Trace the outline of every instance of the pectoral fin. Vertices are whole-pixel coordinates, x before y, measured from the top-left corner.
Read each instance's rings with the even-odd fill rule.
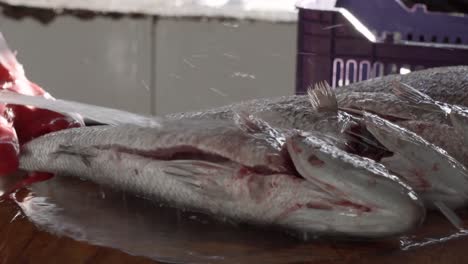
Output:
[[[233,172],[232,168],[211,162],[191,160],[177,160],[175,161],[171,161],[162,169],[164,173],[173,177],[194,191],[213,198],[220,199],[231,200],[232,196],[226,190],[223,179],[230,178]]]

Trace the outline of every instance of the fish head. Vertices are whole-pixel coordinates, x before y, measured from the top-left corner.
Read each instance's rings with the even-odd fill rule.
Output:
[[[462,164],[454,159],[444,150],[439,147],[432,144],[417,134],[410,130],[397,125],[376,115],[366,114],[365,117],[366,127],[378,141],[394,154],[392,156],[383,158],[381,162],[391,171],[402,177],[425,201],[426,205],[431,207],[435,201],[439,201],[443,202],[450,207],[458,207],[467,203],[468,199],[468,171]]]
[[[320,212],[325,215],[322,223],[324,230],[329,225],[340,226],[339,230],[344,233],[367,237],[395,235],[403,233],[420,224],[425,215],[425,211],[422,202],[414,191],[397,177],[386,170],[384,166],[372,160],[348,153],[336,147],[330,139],[324,139],[321,134],[310,134],[304,135],[296,135],[289,138],[286,144],[292,160],[299,174],[311,184],[315,186],[328,195],[327,204],[328,210]],[[313,223],[317,209],[313,205],[296,211],[288,217],[292,219],[307,219]]]

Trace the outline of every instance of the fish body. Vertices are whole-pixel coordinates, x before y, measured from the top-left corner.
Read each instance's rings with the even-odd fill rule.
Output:
[[[341,87],[335,89],[338,99],[340,108],[347,97],[350,100],[359,93],[363,93],[358,100],[366,100],[362,97],[367,95],[368,101],[365,103],[372,103],[371,100],[374,99],[378,102],[382,100],[396,100],[393,90],[396,82],[402,82],[413,86],[417,90],[429,95],[436,100],[447,103],[457,105],[468,106],[468,66],[454,66],[450,67],[440,67],[417,71],[404,75],[390,75],[360,82]],[[310,100],[308,95],[294,95],[275,98],[254,99],[221,107],[199,111],[170,114],[164,117],[171,119],[202,118],[215,118],[228,119],[232,117],[233,110],[240,109],[253,113],[277,126],[294,127],[304,130],[313,130],[308,128],[308,126],[313,126],[316,120],[321,119],[316,110],[310,107]],[[398,113],[398,116],[408,114],[399,111],[398,105],[394,105],[390,111]],[[411,111],[419,111],[414,106]]]
[[[294,135],[286,132],[282,135],[267,133],[261,130],[254,133],[257,137],[259,144],[254,144],[251,138],[238,136],[246,134],[236,130],[250,121],[242,120],[242,113],[249,113],[246,119],[260,120],[270,127],[277,127],[286,131],[297,130],[319,132],[333,142],[334,146],[344,149],[348,142],[347,133],[345,133],[342,119],[345,115],[338,110],[338,105],[342,103],[349,108],[361,108],[367,111],[380,112],[392,107],[399,99],[392,95],[380,93],[356,93],[337,101],[329,87],[321,86],[308,96],[308,100],[295,105],[291,102],[282,100],[273,102],[266,100],[261,103],[247,103],[204,112],[176,115],[167,118],[171,120],[164,125],[164,129],[148,128],[135,126],[99,127],[94,130],[105,130],[105,133],[96,133],[88,129],[78,131],[67,140],[74,138],[79,139],[83,138],[87,145],[105,149],[113,148],[121,151],[144,153],[168,152],[168,149],[178,149],[189,146],[201,150],[203,154],[215,154],[252,168],[260,168],[267,169],[271,172],[287,172],[288,161],[282,152],[282,142],[277,141],[280,137]],[[400,106],[394,115],[396,119],[413,125],[411,119],[418,116],[431,114],[409,106]],[[414,169],[420,170],[427,168],[427,159],[415,160],[414,166],[396,167],[391,167],[394,173],[412,176]],[[298,111],[303,113],[298,123],[291,123],[291,119],[287,118],[291,111]],[[424,179],[431,184],[438,185],[434,181],[440,180],[444,171],[436,171],[431,173],[436,177]],[[438,152],[432,156],[434,163],[446,163],[446,156]],[[433,146],[429,144],[421,144],[422,151],[432,152]],[[403,141],[408,140],[408,135],[397,131],[395,135],[401,136]],[[137,141],[125,135],[140,135]],[[263,146],[260,140],[266,140],[270,143]],[[390,150],[396,153],[399,149],[391,146]],[[397,116],[398,112],[407,113],[407,116]],[[432,128],[423,131],[435,132]],[[443,115],[435,116],[443,120]],[[439,125],[438,121],[430,123]],[[179,125],[184,123],[185,129]],[[89,132],[95,136],[88,136]],[[456,197],[463,200],[465,197]],[[453,196],[460,195],[456,192]],[[343,137],[346,139],[343,145]],[[418,129],[422,126],[417,124]],[[453,176],[458,177],[459,173]]]
[[[441,202],[450,208],[459,208],[468,204],[468,170],[459,162],[453,158],[443,149],[434,145],[415,133],[409,130],[399,126],[375,115],[366,114],[365,119],[367,129],[377,138],[377,140],[393,153],[391,156],[382,158],[381,163],[390,170],[402,177],[415,191],[419,193],[425,202],[427,207],[433,208],[435,203]]]
[[[376,114],[397,123],[403,121],[414,120],[442,124],[450,124],[450,122],[446,115],[440,112],[423,109],[410,102],[403,100],[392,93],[380,92],[348,92],[350,93],[339,94],[337,97],[339,108],[360,110]]]
[[[448,114],[436,109],[433,105],[430,107],[422,107],[417,103],[406,100],[394,94],[379,92],[350,92],[352,93],[341,94],[337,96],[338,104],[343,109],[363,111],[375,114],[386,119],[399,126],[407,129],[417,134],[429,142],[445,150],[450,155],[465,166],[468,166],[468,147],[464,144],[460,144],[460,139],[464,133],[463,130],[454,125]],[[456,124],[468,124],[468,122],[459,122]]]
[[[468,66],[452,66],[448,67],[438,67],[422,70],[415,71],[405,75],[398,74],[385,76],[351,84],[337,89],[337,94],[345,94],[351,92],[377,92],[392,93],[396,82],[404,83],[409,85],[421,92],[429,96],[435,100],[455,105],[459,105],[468,107]]]
[[[282,153],[282,147],[281,143],[276,142],[277,138],[270,138],[263,135],[258,136],[254,133],[245,132],[233,124],[220,121],[199,121],[171,122],[165,122],[162,128],[144,127],[136,125],[105,126],[95,126],[69,130],[60,133],[61,137],[56,137],[57,143],[65,146],[78,141],[81,147],[92,147],[103,150],[114,150],[120,153],[131,153],[163,160],[182,157],[184,155],[195,155],[209,159],[223,160],[227,159],[244,164],[249,167],[255,169],[276,172],[285,172],[289,165],[289,160]],[[27,150],[23,149],[23,153]]]
[[[419,225],[424,217],[424,208],[417,196],[411,189],[374,162],[357,156],[349,158],[347,153],[322,140],[316,139],[327,146],[328,152],[311,148],[308,142],[314,135],[303,136],[298,135],[288,138],[285,144],[289,153],[294,153],[292,160],[295,166],[311,175],[327,174],[324,178],[340,185],[325,184],[308,177],[302,177],[292,170],[286,170],[282,172],[259,170],[242,163],[244,160],[235,161],[228,158],[216,160],[212,158],[200,159],[198,155],[160,159],[158,155],[147,156],[138,151],[122,151],[115,148],[102,148],[100,140],[117,136],[112,131],[115,127],[106,131],[89,128],[71,129],[54,133],[35,139],[24,146],[21,158],[21,168],[25,170],[45,171],[62,175],[74,175],[117,188],[151,199],[161,198],[180,208],[187,208],[250,223],[278,226],[300,232],[331,235],[342,235],[356,237],[380,237],[401,234]],[[119,138],[137,138],[148,137],[148,134],[138,132],[127,128],[120,129]],[[322,167],[310,162],[311,155],[319,155],[327,164]],[[368,168],[380,168],[378,173]],[[365,187],[358,187],[363,183],[367,183]],[[225,148],[220,144],[217,149]],[[342,168],[348,169],[343,173]]]
[[[188,120],[186,119],[197,120],[205,119],[214,120],[233,120],[237,112],[243,112],[262,120],[279,129],[288,130],[295,129],[303,131],[320,131],[326,133],[334,132],[339,130],[339,124],[335,113],[331,114],[325,111],[318,111],[312,107],[308,96],[297,95],[270,99],[258,99],[229,105],[217,108],[200,111],[171,114],[164,117],[170,120]]]
[[[461,105],[457,105],[435,100],[427,94],[424,93],[405,83],[400,83],[394,86],[393,92],[401,99],[413,104],[420,109],[444,115],[446,119],[449,119],[451,124],[458,135],[463,140],[463,144],[459,144],[466,147],[468,144],[468,107]]]
[[[326,194],[338,197],[343,201],[344,188],[337,188],[341,191],[327,189],[323,186],[333,186],[333,184],[317,184],[321,179],[307,177],[310,173],[319,175],[323,174],[330,175],[331,179],[335,179],[335,184],[344,182],[353,186],[352,182],[355,176],[347,178],[337,177],[343,172],[343,168],[356,169],[357,164],[363,165],[361,156],[358,163],[356,159],[339,159],[343,156],[350,155],[339,151],[337,142],[344,138],[343,129],[343,124],[339,110],[330,111],[329,107],[316,107],[310,102],[310,96],[294,96],[275,99],[260,99],[201,112],[187,113],[178,114],[167,116],[167,119],[173,121],[181,121],[185,123],[195,122],[193,127],[202,127],[198,122],[205,121],[215,123],[218,121],[226,122],[212,130],[208,129],[196,131],[190,130],[185,127],[172,129],[168,126],[163,125],[165,131],[167,130],[166,136],[159,134],[154,131],[146,132],[142,134],[134,129],[123,128],[119,125],[108,128],[108,132],[96,133],[90,130],[73,130],[76,135],[70,136],[65,132],[52,134],[50,138],[46,136],[36,140],[25,146],[25,153],[22,159],[22,168],[29,170],[36,170],[77,175],[82,175],[96,181],[100,182],[100,179],[94,179],[96,170],[101,174],[108,173],[109,182],[103,182],[110,185],[114,184],[121,188],[133,190],[132,187],[124,187],[131,184],[125,182],[117,183],[113,179],[115,172],[111,168],[119,168],[118,165],[121,159],[117,158],[113,167],[101,167],[105,165],[94,165],[102,168],[97,169],[89,164],[101,164],[93,162],[93,158],[100,157],[104,160],[110,157],[126,157],[130,162],[126,165],[120,165],[127,168],[138,169],[144,163],[149,163],[156,160],[159,163],[154,163],[154,169],[144,174],[149,178],[161,175],[171,175],[176,178],[183,181],[185,185],[194,186],[199,190],[200,184],[204,182],[209,185],[202,189],[211,194],[220,193],[222,194],[231,193],[225,189],[236,184],[230,184],[216,183],[214,189],[211,181],[200,181],[200,175],[228,175],[227,178],[236,178],[239,170],[233,169],[238,167],[247,168],[256,174],[255,179],[260,176],[268,178],[273,175],[288,175],[289,179],[294,178],[294,170],[290,169],[287,164],[288,162],[284,155],[284,149],[279,141],[277,146],[264,138],[264,133],[254,133],[250,136],[260,136],[259,141],[264,140],[269,144],[263,145],[256,145],[255,150],[260,146],[266,147],[267,150],[262,155],[246,158],[238,148],[247,144],[240,144],[230,149],[222,146],[213,137],[225,134],[219,129],[226,126],[239,125],[236,124],[239,114],[246,113],[254,119],[262,120],[272,128],[277,128],[287,137],[293,138],[297,136],[295,130],[301,131],[320,132],[326,135],[333,142],[331,145],[335,150],[331,152],[321,151],[316,154],[326,155],[330,156],[331,161],[325,171],[321,168],[314,167],[309,161],[304,163],[304,155],[294,155],[295,151],[290,144],[286,143],[287,149],[296,169],[306,166],[306,169],[301,169],[299,179],[303,178],[308,185],[311,184],[315,186],[313,189],[320,193],[320,195],[312,195],[315,200],[307,203],[314,213],[325,208],[336,208],[336,201],[331,203],[328,199],[316,198],[322,195]],[[373,218],[370,216],[379,216],[379,212],[369,211],[367,204],[371,204],[369,197],[376,197],[377,193],[370,190],[366,190],[369,194],[366,199],[359,195],[356,188],[351,188],[351,196],[344,199],[345,203],[341,203],[342,207],[359,211],[367,213],[362,215],[357,214],[362,221],[369,220],[368,224],[379,225],[383,228],[379,231],[366,230],[356,231],[355,225],[348,225],[346,232],[343,222],[340,222],[341,227],[329,218],[327,219],[333,223],[325,224],[323,218],[314,216],[313,218],[306,217],[306,221],[313,221],[312,219],[320,219],[320,224],[305,231],[332,233],[334,232],[353,235],[372,236],[382,236],[397,233],[408,228],[418,222],[422,214],[420,210],[414,209],[418,207],[414,199],[418,200],[417,196],[413,194],[406,189],[406,192],[399,189],[399,192],[392,191],[391,188],[385,188],[385,196],[395,201],[399,200],[398,206],[389,210],[385,210],[388,218],[394,220],[392,216],[389,212],[397,212],[401,215],[408,215],[403,222],[398,222],[393,225],[379,217]],[[154,149],[154,146],[163,146],[163,148],[171,149],[178,144],[184,147],[187,142],[195,146],[198,152],[192,154],[192,158],[201,154],[208,154],[204,151],[208,150],[209,154],[215,154],[215,156],[223,159],[212,160],[213,156],[207,155],[202,155],[206,160],[198,160],[196,164],[191,158],[187,161],[176,155],[165,156],[160,154],[161,147]],[[220,214],[255,222],[255,219],[246,217],[245,212],[241,213],[239,218],[226,211],[233,210],[233,208],[227,208],[219,204],[211,208],[219,208],[207,210],[217,210]],[[382,179],[382,175],[377,174],[368,167],[364,169],[360,166],[355,175],[373,176],[380,175],[376,178]],[[137,189],[137,192],[149,194],[155,193],[157,196],[170,197],[166,192],[160,195],[161,191],[153,188],[154,192],[143,191],[147,189]],[[389,201],[379,201],[376,208],[390,208]],[[184,135],[182,141],[172,140],[171,136],[176,135],[179,133]],[[184,201],[189,200],[188,198],[181,198],[182,202],[176,199],[180,198],[171,198],[175,204],[181,203],[185,205]],[[391,180],[393,188],[397,189],[404,185],[393,180]],[[344,96],[353,92],[352,90],[337,92],[339,96]],[[278,158],[275,163],[267,157],[272,153]],[[339,219],[341,214],[333,210],[332,216]],[[131,175],[131,169],[121,169],[127,175]],[[199,209],[206,209],[201,201],[196,207]],[[406,114],[400,121],[405,121],[409,122],[414,120],[408,119]],[[215,172],[206,170],[206,167],[216,168]],[[124,147],[120,145],[115,148],[115,144],[125,142]],[[302,209],[304,204],[302,199],[298,207]],[[238,142],[249,142],[250,139],[242,139]],[[309,144],[300,140],[300,144],[304,144],[309,148]],[[85,164],[80,167],[74,164],[78,162]],[[162,170],[159,168],[169,166],[169,170]],[[459,206],[459,202],[453,202],[452,206]],[[294,229],[300,229],[298,226],[288,225]],[[139,143],[131,142],[135,138],[144,139],[135,141]],[[286,200],[293,201],[297,198],[290,197]],[[287,211],[291,208],[286,205],[287,210],[281,205],[282,209]],[[171,154],[180,153],[180,149],[175,148],[177,151]],[[36,150],[41,149],[47,152],[40,153]],[[380,222],[372,221],[368,219],[379,219]],[[230,135],[239,135],[239,131],[237,131]],[[50,156],[56,158],[61,156],[61,159],[51,159]],[[432,155],[436,160],[440,157],[436,155]],[[202,139],[210,138],[208,143]],[[171,190],[172,186],[169,182],[168,188]],[[266,222],[261,217],[259,222]],[[384,184],[377,184],[377,186],[387,186]],[[233,211],[239,213],[240,208]],[[278,223],[270,219],[270,223]],[[395,110],[395,115],[401,110]],[[315,201],[320,201],[318,207]],[[301,219],[304,219],[304,214],[301,214]],[[224,143],[229,141],[223,138]],[[327,145],[330,141],[324,140]],[[236,137],[232,142],[238,141]],[[386,182],[390,179],[384,177]],[[254,150],[248,149],[247,153]],[[212,153],[215,148],[217,153]],[[269,139],[275,139],[275,135]],[[201,149],[204,145],[207,149]],[[131,164],[139,164],[137,167]],[[374,180],[368,180],[370,184]],[[148,181],[144,185],[149,186]],[[138,129],[143,129],[140,125]],[[84,146],[82,142],[87,142]],[[182,157],[186,157],[184,152]],[[341,153],[337,157],[336,153]],[[300,225],[305,225],[302,221]],[[323,202],[327,199],[328,203]],[[292,133],[287,133],[291,131],[295,131]],[[413,197],[412,200],[407,197]],[[208,131],[212,131],[211,135]],[[83,137],[79,137],[81,133]],[[249,199],[249,203],[253,201]],[[252,215],[251,211],[248,214]]]

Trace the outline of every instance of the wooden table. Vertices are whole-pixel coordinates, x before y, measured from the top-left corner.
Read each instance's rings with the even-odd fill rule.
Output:
[[[301,242],[283,233],[269,230],[257,230],[256,228],[239,226],[235,227],[214,221],[207,224],[200,225],[190,220],[193,216],[187,212],[177,220],[173,212],[169,211],[163,213],[159,212],[157,217],[166,218],[162,221],[155,219],[155,226],[168,225],[167,230],[171,230],[166,236],[168,246],[176,241],[175,245],[180,245],[180,251],[189,250],[195,252],[215,252],[223,258],[207,260],[202,263],[280,263],[380,263],[423,263],[427,264],[446,263],[467,263],[465,255],[468,248],[468,235],[464,234],[447,241],[434,241],[424,246],[416,246],[407,250],[401,250],[404,239],[398,238],[385,241],[359,242],[328,240],[316,240],[308,242]],[[159,263],[143,257],[137,257],[126,254],[119,250],[101,246],[95,246],[66,237],[53,235],[36,227],[27,217],[20,213],[20,208],[16,202],[10,200],[0,201],[0,263]],[[419,238],[426,237],[440,238],[457,231],[443,217],[436,213],[431,213],[422,227],[415,233]],[[72,181],[61,187],[69,191],[72,186],[77,186],[77,193],[84,194],[84,190],[97,190],[98,187],[86,182]],[[17,194],[20,200],[31,193],[24,190]],[[154,243],[154,249],[158,250],[164,247],[164,238],[162,244]],[[468,219],[468,212],[458,212],[464,219]],[[180,230],[174,228],[173,222],[180,221]],[[99,207],[99,202],[93,202],[88,208],[95,205]],[[113,195],[106,191],[107,199]],[[91,219],[98,216],[88,215]],[[177,251],[178,247],[170,246]]]

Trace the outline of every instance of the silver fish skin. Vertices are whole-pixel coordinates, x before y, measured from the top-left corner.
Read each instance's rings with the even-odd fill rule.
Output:
[[[191,112],[170,114],[163,117],[171,120],[197,118],[231,120],[235,111],[244,111],[248,113],[254,113],[275,127],[295,128],[305,131],[318,130],[314,127],[318,120],[323,120],[323,115],[328,118],[329,113],[318,112],[311,108],[309,95],[295,95],[276,98],[255,99],[212,109]],[[468,106],[468,66],[455,66],[434,68],[412,72],[406,75],[391,75],[351,84],[335,90],[336,94],[343,97],[350,93],[358,92],[381,93],[392,93],[395,82],[404,82],[427,94],[436,100],[452,104]],[[160,126],[158,118],[139,115],[118,110],[63,100],[57,100],[53,101],[42,98],[1,92],[0,97],[0,102],[4,103],[28,105],[63,113],[77,112],[88,119],[95,120],[103,124],[112,124],[116,125],[127,123],[145,126]]]
[[[422,92],[407,84],[403,83],[397,83],[393,88],[393,92],[399,98],[413,104],[417,107],[424,110],[431,111],[436,113],[443,114],[446,118],[449,117],[451,124],[454,128],[456,132],[460,135],[463,140],[463,145],[468,146],[468,107],[463,106],[459,105],[455,105],[435,100],[428,95]]]
[[[235,124],[212,120],[198,121],[187,120],[183,122],[162,122],[163,126],[159,128],[133,125],[105,126],[97,126],[66,130],[58,132],[59,136],[55,137],[56,133],[50,133],[51,137],[55,138],[55,143],[63,145],[74,145],[76,141],[83,147],[92,147],[104,150],[115,150],[121,153],[136,153],[142,156],[152,157],[160,159],[172,159],[176,154],[203,156],[207,156],[211,158],[232,160],[252,169],[275,172],[285,172],[290,170],[290,161],[282,153],[281,142],[273,142],[278,139],[270,137],[271,141],[267,141],[268,136],[262,132],[257,135],[253,132],[246,132],[242,130]],[[22,149],[22,153],[26,150]]]
[[[228,122],[233,122],[238,125],[239,116],[247,116],[247,119],[254,120],[254,122],[267,124],[268,127],[273,128],[284,137],[295,135],[303,131],[313,131],[325,134],[340,148],[345,149],[355,142],[353,138],[348,134],[343,132],[354,126],[358,126],[358,120],[344,111],[339,111],[334,89],[325,82],[316,85],[314,89],[310,89],[307,96],[296,96],[273,99],[259,99],[226,106],[199,112],[180,113],[166,116],[167,120],[176,120],[180,121],[191,120],[220,120]]]
[[[116,126],[125,124],[129,124],[152,128],[161,128],[165,122],[185,120],[183,122],[204,121],[224,121],[239,126],[238,121],[246,118],[239,118],[247,115],[247,119],[260,120],[285,135],[294,134],[299,130],[304,131],[319,131],[330,134],[333,138],[342,138],[342,144],[346,144],[349,139],[347,135],[342,133],[343,127],[354,124],[350,118],[343,118],[344,114],[340,114],[336,106],[336,100],[333,93],[329,91],[329,86],[320,86],[312,93],[319,96],[312,101],[311,96],[296,96],[273,99],[258,99],[200,112],[182,113],[169,115],[164,118],[151,117],[129,113],[124,111],[63,100],[52,100],[7,92],[0,92],[0,103],[21,104],[63,113],[67,113],[71,111],[76,111],[89,121]],[[330,107],[329,103],[335,103]]]
[[[420,106],[419,103],[413,102],[396,95],[387,93],[372,92],[352,92],[344,95],[342,94],[337,96],[338,104],[342,109],[355,110],[361,115],[363,111],[378,115],[401,127],[405,128],[417,134],[431,143],[447,151],[451,156],[464,165],[468,167],[468,145],[459,143],[464,131],[461,126],[451,125],[454,123],[446,113],[439,110],[432,104],[427,107]],[[468,124],[468,122],[458,122],[458,124]]]
[[[432,208],[438,203],[442,203],[449,208],[457,208],[468,205],[468,170],[459,162],[450,156],[446,151],[439,147],[432,144],[417,134],[409,130],[395,124],[376,115],[366,114],[364,118],[365,120],[367,129],[388,149],[393,152],[392,156],[383,158],[380,162],[391,171],[402,177],[423,199],[427,207]]]
[[[306,131],[318,130],[315,123],[330,117],[329,113],[317,110],[311,107],[310,96],[306,95],[294,95],[274,98],[255,99],[212,109],[191,112],[170,114],[163,117],[170,120],[185,119],[211,119],[232,120],[235,112],[245,112],[252,114],[278,128],[294,128]],[[462,66],[460,67],[444,67],[418,71],[405,75],[392,75],[365,81],[338,88],[334,91],[339,97],[345,98],[351,93],[361,92],[374,93],[386,93],[391,94],[394,83],[400,81],[410,83],[417,83],[416,88],[446,102],[454,104],[468,94],[468,67]],[[29,102],[24,100],[26,96],[16,98],[12,93],[0,96],[1,102],[25,104],[46,108],[50,105],[56,103],[38,98],[29,98]],[[57,111],[62,107],[66,113],[74,110],[79,112],[84,111],[91,112],[92,106],[82,107],[79,103],[75,106],[59,100],[61,104],[49,110]],[[115,113],[109,114],[110,124],[119,124]],[[152,122],[139,120],[134,123],[144,124]],[[104,108],[97,108],[95,112],[102,112]],[[126,123],[128,119],[134,120],[138,118],[124,118]],[[104,116],[101,121],[106,124]],[[91,116],[97,115],[90,112]],[[89,114],[83,113],[84,117]]]
[[[451,104],[460,105],[468,107],[468,66],[451,66],[449,67],[438,67],[422,70],[415,71],[405,75],[396,74],[372,79],[352,84],[336,89],[337,94],[343,94],[351,92],[377,92],[392,93],[395,82],[399,82],[407,84],[426,94],[435,100]]]
[[[367,112],[377,114],[395,122],[411,120],[415,120],[427,122],[431,122],[450,125],[450,121],[445,114],[439,111],[435,111],[430,109],[426,109],[419,107],[415,104],[402,99],[392,93],[376,92],[349,92],[349,93],[337,95],[338,106],[342,109],[346,109],[366,111]]]
[[[186,120],[190,119],[195,120],[207,119],[216,120],[234,120],[236,113],[247,113],[259,119],[263,120],[272,126],[281,129],[288,130],[295,129],[303,131],[319,131],[331,133],[335,133],[339,131],[340,125],[337,120],[336,113],[331,113],[328,111],[318,111],[311,106],[310,98],[307,96],[291,96],[272,99],[258,99],[229,105],[217,108],[194,112],[178,113],[165,116],[168,120]]]
[[[349,95],[363,92],[370,93],[378,93],[393,94],[393,88],[396,82],[403,82],[413,86],[420,91],[427,94],[437,100],[448,103],[468,106],[468,66],[454,66],[450,67],[440,67],[423,70],[415,71],[405,75],[390,75],[360,82],[341,87],[335,89],[338,98],[345,98]],[[311,127],[316,121],[321,119],[315,110],[311,108],[309,97],[308,95],[295,95],[276,98],[254,99],[252,100],[206,110],[190,112],[170,114],[164,117],[171,119],[192,118],[212,118],[231,119],[233,109],[244,109],[250,113],[255,113],[272,124],[277,127],[291,127],[307,131],[315,130]]]
[[[378,172],[366,168],[372,162],[355,157],[348,159],[343,157],[348,154],[327,143],[331,151],[320,156],[328,164],[319,168],[315,165],[308,164],[309,154],[319,155],[321,151],[309,148],[308,138],[301,136],[296,136],[287,141],[288,150],[294,153],[294,163],[309,175],[319,175],[324,172],[336,187],[325,190],[321,185],[307,177],[303,179],[294,175],[282,173],[272,173],[260,174],[232,161],[213,162],[198,160],[160,160],[129,153],[123,153],[113,149],[101,149],[82,142],[86,139],[69,137],[70,130],[42,136],[24,145],[20,163],[23,170],[44,171],[62,175],[73,175],[149,198],[161,198],[178,207],[201,211],[220,216],[228,217],[238,221],[266,225],[280,226],[293,231],[329,235],[340,235],[367,238],[383,237],[401,234],[419,225],[424,218],[425,210],[421,202],[412,190],[380,168]],[[88,137],[94,137],[93,133],[87,133]],[[298,149],[308,149],[303,153]],[[338,158],[332,153],[340,153]]]

